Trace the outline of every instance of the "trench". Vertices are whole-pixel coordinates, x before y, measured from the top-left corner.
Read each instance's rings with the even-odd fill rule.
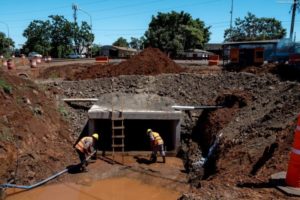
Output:
[[[196,124],[193,128],[191,137],[193,141],[197,143],[202,155],[205,159],[208,155],[210,147],[212,146],[221,130],[227,126],[242,107],[246,106],[249,99],[249,97],[246,93],[239,91],[234,91],[233,93],[229,93],[220,95],[215,101],[216,105],[222,105],[225,107],[218,109],[208,109],[203,111],[198,118]],[[202,173],[197,175],[200,179],[206,179],[217,172],[217,163],[220,154],[220,150],[217,146],[213,155],[209,158],[207,162],[203,167]],[[190,173],[194,173],[192,169],[187,169]],[[188,168],[191,168],[191,165],[187,165]],[[191,153],[195,150],[190,150]]]

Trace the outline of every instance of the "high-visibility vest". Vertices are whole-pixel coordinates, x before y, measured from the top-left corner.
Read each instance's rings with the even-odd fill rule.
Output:
[[[154,132],[152,132],[152,135],[154,139],[154,144],[157,145],[162,145],[164,143],[162,139],[159,134],[160,133]]]
[[[85,137],[83,137],[75,146],[75,148],[84,153],[93,143],[93,138],[89,136]]]

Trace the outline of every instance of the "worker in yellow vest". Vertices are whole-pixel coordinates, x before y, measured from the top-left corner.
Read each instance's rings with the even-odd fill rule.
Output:
[[[150,162],[156,162],[157,160],[157,151],[159,151],[163,159],[163,163],[167,162],[166,161],[164,147],[164,142],[159,133],[152,131],[152,129],[147,129],[147,135],[149,136],[151,143],[152,152],[150,160],[152,161]]]
[[[86,158],[90,155],[91,155],[94,150],[96,143],[99,139],[99,134],[95,133],[91,135],[93,136],[87,136],[82,138],[75,146],[76,151],[78,154],[81,164],[81,171],[87,171],[86,166],[89,164],[86,162]]]

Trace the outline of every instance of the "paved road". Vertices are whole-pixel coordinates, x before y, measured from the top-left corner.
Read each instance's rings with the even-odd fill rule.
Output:
[[[44,67],[57,66],[61,66],[73,64],[83,64],[88,63],[90,64],[95,63],[95,59],[93,58],[70,59],[57,59],[53,58],[52,61],[48,63],[44,62],[38,64],[38,67]],[[208,65],[208,61],[206,60],[174,60],[177,64],[188,67],[190,66],[194,67],[195,66],[206,66]],[[30,65],[28,60],[26,59],[25,61],[20,58],[14,58],[14,60],[17,66],[17,68],[28,68],[29,66]],[[110,59],[109,63],[114,64],[116,64],[121,62],[125,60],[126,59]],[[2,61],[1,64],[2,66]]]

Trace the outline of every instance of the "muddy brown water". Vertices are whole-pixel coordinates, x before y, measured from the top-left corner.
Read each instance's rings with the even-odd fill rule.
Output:
[[[67,183],[57,184],[46,186],[40,187],[32,190],[26,191],[19,190],[15,189],[9,189],[7,192],[7,200],[61,200],[65,200],[69,199],[76,200],[125,200],[142,199],[146,200],[177,199],[181,196],[178,192],[170,190],[160,187],[149,185],[141,182],[135,179],[131,179],[124,177],[119,178],[112,178],[93,182],[92,180],[88,179],[83,179],[80,183]]]

